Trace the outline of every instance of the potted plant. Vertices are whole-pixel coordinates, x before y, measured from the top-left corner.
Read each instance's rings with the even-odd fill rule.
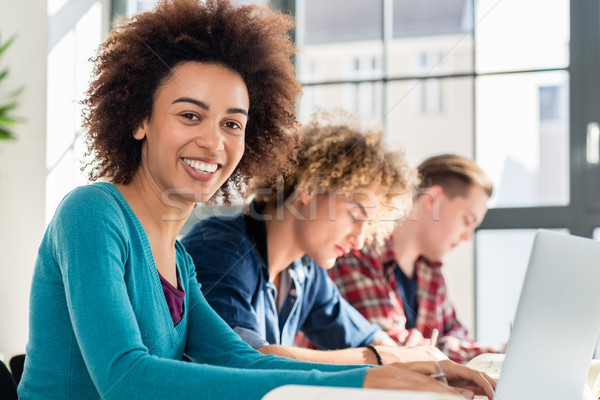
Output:
[[[6,95],[2,95],[2,91],[0,90],[0,110],[0,140],[10,140],[16,138],[13,129],[18,120],[19,119],[12,115],[12,111],[17,108],[18,104],[16,99],[22,90],[22,88],[10,92]],[[0,61],[3,54],[15,40],[16,36],[12,35],[5,43],[0,42]],[[9,73],[9,67],[1,68],[0,66],[0,89],[2,89],[2,85],[6,80]]]

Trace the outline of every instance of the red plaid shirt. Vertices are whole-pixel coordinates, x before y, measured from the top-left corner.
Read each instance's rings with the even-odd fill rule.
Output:
[[[458,362],[466,362],[478,354],[489,352],[501,352],[505,346],[476,343],[470,337],[467,331],[456,318],[454,307],[449,300],[440,263],[431,263],[421,257],[415,264],[415,273],[417,281],[417,302],[418,306],[416,328],[409,330],[405,329],[406,319],[394,272],[397,265],[391,243],[389,241],[383,251],[378,253],[371,247],[366,246],[360,251],[354,250],[345,256],[338,258],[336,265],[329,273],[341,292],[342,296],[369,320],[380,325],[385,332],[400,344],[411,346],[428,344],[433,328],[438,329],[439,333],[438,347],[452,360]]]

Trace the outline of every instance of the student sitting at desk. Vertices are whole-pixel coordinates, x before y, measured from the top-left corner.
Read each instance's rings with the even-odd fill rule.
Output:
[[[196,278],[193,262],[176,238],[196,202],[206,202],[220,189],[238,187],[255,171],[279,173],[278,154],[293,150],[287,131],[295,126],[296,97],[300,91],[290,60],[294,52],[288,36],[289,18],[260,7],[237,7],[225,0],[178,0],[160,2],[154,11],[140,14],[117,27],[100,48],[86,104],[89,151],[95,156],[90,178],[107,180],[73,190],[60,204],[40,245],[31,288],[29,341],[23,375],[18,391],[21,400],[38,399],[260,399],[268,390],[287,384],[413,389],[457,393],[428,375],[438,373],[438,365],[453,384],[465,377],[490,395],[495,381],[463,366],[446,361],[374,368],[307,363],[258,353],[240,339],[207,304]],[[193,362],[181,361],[184,354]]]
[[[403,193],[407,209],[412,197],[407,180],[409,171],[401,153],[385,152],[380,134],[364,134],[346,122],[322,124],[315,120],[305,128],[299,138],[296,172],[279,185],[276,181],[255,182],[254,191],[256,195],[247,215],[239,214],[233,218],[211,217],[196,224],[181,241],[194,260],[197,275],[209,304],[247,343],[264,354],[275,354],[315,362],[377,364],[379,356],[386,363],[445,357],[434,348],[427,346],[411,349],[398,347],[377,325],[369,322],[342,298],[325,270],[332,267],[337,257],[363,246],[367,227],[380,214],[399,202]],[[300,330],[314,342],[319,349],[334,350],[326,352],[292,347],[295,336]],[[388,223],[390,231],[394,224]]]
[[[360,250],[353,249],[350,253],[338,259],[336,265],[329,273],[344,297],[370,321],[378,324],[398,343],[411,345],[428,343],[433,331],[439,331],[438,347],[454,361],[465,362],[481,353],[502,351],[502,346],[475,343],[456,317],[453,305],[449,300],[441,268],[444,255],[463,241],[470,240],[476,227],[481,223],[487,210],[487,201],[492,193],[492,184],[488,177],[473,161],[454,155],[440,155],[426,160],[419,165],[420,185],[411,216],[397,223],[393,233],[382,250],[369,245]]]

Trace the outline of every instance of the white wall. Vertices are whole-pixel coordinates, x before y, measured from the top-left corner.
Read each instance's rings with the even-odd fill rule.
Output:
[[[30,283],[37,250],[45,228],[44,207],[46,172],[45,167],[46,99],[46,66],[48,31],[47,4],[45,0],[0,1],[0,34],[3,41],[16,32],[18,38],[0,60],[0,66],[11,66],[10,78],[6,86],[17,87],[23,83],[25,89],[20,98],[20,108],[14,113],[26,120],[15,128],[18,140],[14,142],[0,141],[0,354],[7,361],[12,355],[24,352],[28,333],[28,307]]]

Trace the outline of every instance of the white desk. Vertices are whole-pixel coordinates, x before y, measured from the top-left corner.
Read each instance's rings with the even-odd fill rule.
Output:
[[[287,385],[275,389],[266,394],[262,400],[365,400],[465,400],[460,396],[448,395],[432,393],[371,389],[347,388],[294,385]]]

